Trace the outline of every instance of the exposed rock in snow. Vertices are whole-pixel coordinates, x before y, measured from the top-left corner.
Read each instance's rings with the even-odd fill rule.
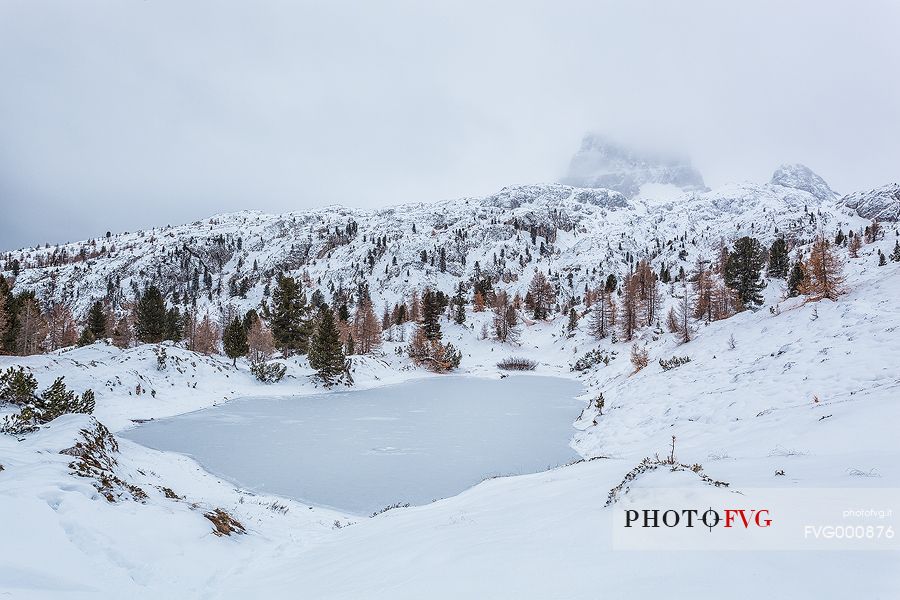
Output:
[[[583,188],[608,188],[619,192],[630,198],[639,194],[642,185],[650,183],[659,184],[672,184],[686,191],[702,191],[707,189],[700,173],[692,167],[688,157],[636,150],[614,142],[604,136],[589,133],[583,138],[581,148],[572,158],[567,175],[562,179],[563,183]]]
[[[799,164],[783,164],[775,171],[770,181],[771,184],[805,191],[822,201],[835,199],[837,195],[821,177],[806,166]]]
[[[881,221],[900,221],[900,184],[892,183],[872,190],[855,192],[844,197],[841,202],[849,208],[856,210],[861,217],[868,219],[877,219]]]

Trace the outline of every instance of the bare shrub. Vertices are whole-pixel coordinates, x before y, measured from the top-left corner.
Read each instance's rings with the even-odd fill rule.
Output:
[[[508,357],[497,363],[497,367],[504,370],[525,371],[530,371],[535,369],[537,365],[536,361],[521,357]]]
[[[634,367],[634,374],[646,367],[649,363],[649,353],[646,347],[640,347],[636,343],[631,346],[631,351],[630,358],[631,362]]]

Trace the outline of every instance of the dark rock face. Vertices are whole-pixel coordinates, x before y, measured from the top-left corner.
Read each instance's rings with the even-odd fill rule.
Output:
[[[674,156],[636,150],[614,142],[600,135],[588,134],[583,138],[581,147],[571,160],[567,175],[562,179],[562,183],[576,187],[587,188],[605,188],[617,191],[629,198],[637,195],[642,185],[647,183],[668,184],[674,185],[688,191],[707,191],[701,174],[691,166],[689,158],[682,156]]]
[[[882,221],[900,221],[900,184],[894,183],[866,191],[855,192],[844,197],[841,202],[849,208],[856,210],[859,215],[864,218]]]
[[[770,181],[771,184],[805,191],[822,201],[835,199],[837,195],[820,176],[804,165],[800,164],[786,164],[779,167],[774,173]]]

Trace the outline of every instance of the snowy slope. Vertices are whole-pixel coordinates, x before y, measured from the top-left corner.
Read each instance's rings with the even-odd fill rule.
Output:
[[[876,267],[874,251],[892,246],[893,238],[869,246],[846,266],[851,292],[837,302],[782,301],[774,284],[767,292],[767,308],[703,327],[690,343],[678,346],[669,334],[641,333],[651,353],[651,365],[634,375],[625,351],[608,365],[583,374],[587,400],[602,391],[608,401],[603,416],[586,409],[576,423],[574,447],[586,457],[606,457],[534,475],[489,480],[455,497],[354,522],[343,515],[281,499],[240,492],[200,470],[193,461],[120,440],[114,474],[148,494],[143,503],[126,497],[112,504],[97,492],[93,480],[70,474],[71,455],[58,454],[97,426],[91,418],[71,415],[20,441],[0,435],[0,511],[15,515],[0,546],[0,588],[22,598],[155,597],[245,598],[249,596],[337,598],[505,597],[536,598],[654,597],[677,590],[679,595],[708,596],[712,588],[729,597],[897,597],[900,585],[892,567],[900,552],[626,552],[614,548],[613,509],[604,507],[607,493],[643,456],[665,453],[674,434],[680,461],[702,463],[706,472],[731,486],[715,493],[726,499],[736,492],[767,504],[778,490],[900,488],[900,448],[896,443],[900,311],[893,300],[900,295],[900,263]],[[128,397],[125,384],[103,392],[97,414],[126,426],[124,415],[168,414],[200,405],[191,395],[213,402],[218,393],[251,393],[254,385],[245,372],[228,370],[218,358],[167,376],[156,372],[151,348],[117,351],[99,345],[64,353],[71,366],[59,366],[63,357],[29,358],[42,379],[51,371],[65,372],[75,388],[129,364],[160,392],[156,399]],[[570,376],[566,358],[611,343],[591,341],[583,330],[570,339],[560,335],[562,317],[526,331],[521,350],[542,358],[542,371]],[[505,349],[448,324],[447,335],[464,345],[473,372],[497,376],[490,366]],[[636,481],[628,495],[634,500],[673,486],[689,494],[700,482],[690,474],[659,472]],[[216,538],[203,514],[218,506],[230,512],[249,529],[245,536]],[[656,359],[688,354],[692,362],[669,372],[661,371]],[[311,389],[297,364],[289,387],[293,393]],[[396,363],[391,371],[398,378],[423,375]],[[198,375],[203,395],[180,387]],[[224,382],[212,372],[221,366],[231,376]],[[164,487],[184,499],[167,498]]]
[[[576,377],[587,387],[584,412],[573,415],[573,446],[587,461],[536,475],[489,480],[453,498],[360,520],[323,508],[241,490],[205,472],[190,458],[151,450],[113,436],[138,420],[179,414],[240,396],[316,393],[305,358],[291,358],[285,381],[268,387],[254,381],[245,362],[203,356],[167,344],[165,366],[160,370],[154,345],[119,350],[103,343],[34,357],[0,357],[0,368],[23,364],[46,386],[60,374],[77,393],[90,386],[98,394],[95,417],[67,416],[22,439],[0,435],[0,514],[6,516],[0,547],[0,591],[16,598],[173,597],[455,598],[464,597],[568,598],[689,596],[867,598],[900,597],[900,581],[893,569],[900,552],[627,552],[615,549],[612,508],[604,508],[608,493],[643,457],[667,453],[674,434],[679,459],[731,484],[719,497],[741,494],[766,504],[782,491],[833,488],[888,491],[900,487],[900,448],[897,444],[900,338],[900,262],[878,267],[876,250],[891,253],[897,232],[887,227],[884,239],[862,247],[859,258],[845,260],[849,293],[836,302],[784,300],[782,280],[769,280],[764,306],[706,326],[698,324],[693,341],[680,346],[670,334],[646,327],[637,334],[650,353],[650,366],[633,374],[626,344],[591,338],[583,318],[573,336],[565,335],[565,316],[526,326],[517,345],[480,338],[491,314],[469,312],[464,326],[442,321],[444,337],[462,350],[464,373],[498,378],[497,360],[519,354],[539,362],[537,373]],[[119,307],[147,282],[161,285],[169,299],[193,293],[194,272],[209,271],[213,286],[196,290],[198,306],[217,315],[222,306],[256,307],[263,299],[266,282],[275,272],[288,269],[325,293],[367,282],[377,303],[396,301],[427,284],[449,292],[478,267],[496,277],[495,287],[524,292],[535,268],[551,273],[562,301],[611,274],[624,275],[640,257],[685,270],[743,234],[768,243],[783,234],[802,247],[818,232],[863,228],[868,222],[842,201],[812,193],[794,180],[781,182],[732,184],[706,192],[629,198],[612,191],[550,184],[507,188],[491,196],[370,211],[331,208],[284,215],[241,212],[191,224],[10,253],[2,263],[20,262],[15,290],[35,290],[43,302],[66,301],[81,315],[92,300],[110,296]],[[395,351],[404,341],[387,341],[377,356],[354,357],[354,380],[361,388],[429,376]],[[632,501],[678,487],[671,501],[680,503],[701,489],[691,473],[660,471],[637,480],[627,495]],[[246,526],[246,535],[214,536],[207,514],[220,507]],[[73,448],[93,441],[100,476],[81,477]],[[577,375],[569,365],[593,348],[617,353],[615,359]],[[657,360],[689,355],[690,363],[664,372]],[[245,297],[229,294],[229,282],[248,281]],[[607,400],[602,416],[588,403],[601,392]],[[446,251],[446,271],[436,262],[440,248]],[[674,290],[664,287],[665,303],[672,303]]]
[[[835,199],[825,201],[804,190],[781,184],[730,184],[708,192],[629,200],[611,190],[574,188],[553,184],[510,187],[490,196],[366,211],[336,207],[279,215],[244,212],[216,216],[205,221],[67,244],[11,252],[2,263],[10,277],[14,259],[20,267],[14,290],[33,290],[46,305],[61,302],[71,306],[76,317],[82,318],[93,301],[106,298],[120,311],[148,284],[157,284],[169,300],[195,298],[199,309],[217,318],[227,304],[246,310],[260,305],[275,274],[286,271],[304,279],[309,289],[320,289],[328,299],[336,290],[354,291],[359,284],[368,284],[377,308],[400,300],[427,285],[452,294],[461,279],[469,279],[478,271],[493,277],[496,287],[523,292],[536,269],[549,273],[559,289],[561,301],[603,281],[608,273],[622,278],[639,258],[649,258],[657,269],[665,262],[675,272],[692,267],[697,257],[713,258],[721,246],[743,235],[753,235],[768,245],[778,234],[802,244],[819,231],[864,227],[868,222]],[[445,270],[440,269],[440,251],[445,253]],[[347,234],[350,223],[357,227]]]

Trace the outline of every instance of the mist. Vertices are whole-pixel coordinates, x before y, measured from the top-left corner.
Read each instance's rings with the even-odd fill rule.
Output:
[[[0,250],[193,220],[232,210],[290,211],[330,204],[367,207],[486,194],[507,185],[559,180],[585,131],[603,132],[626,142],[687,152],[711,187],[729,181],[766,181],[781,162],[806,163],[841,194],[897,180],[900,153],[899,4],[890,2],[720,3],[507,2],[361,3],[178,1],[4,1],[0,6]]]

